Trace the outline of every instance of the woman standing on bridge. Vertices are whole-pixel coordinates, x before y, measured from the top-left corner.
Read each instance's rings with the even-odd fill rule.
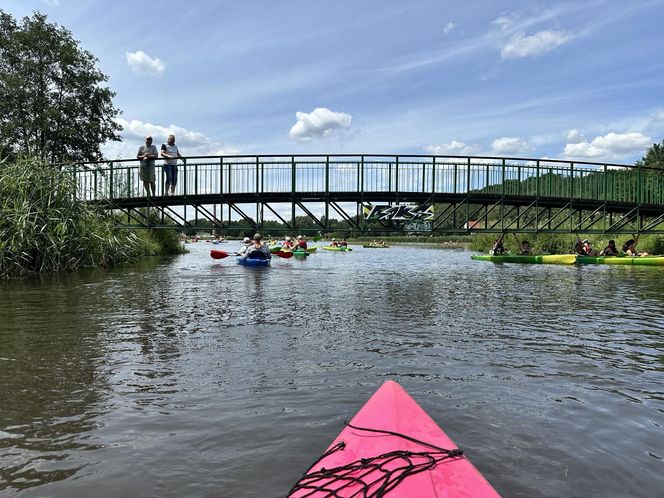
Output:
[[[175,144],[175,138],[174,134],[168,134],[167,143],[161,145],[161,156],[165,158],[164,167],[164,171],[166,175],[165,188],[164,194],[167,196],[170,195],[175,195],[175,190],[177,182],[177,159],[182,157],[179,152],[178,148]]]

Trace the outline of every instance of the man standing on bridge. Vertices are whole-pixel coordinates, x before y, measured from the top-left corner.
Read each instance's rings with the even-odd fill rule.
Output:
[[[149,134],[145,139],[145,145],[140,146],[137,157],[140,161],[139,177],[143,182],[144,188],[149,195],[155,196],[156,187],[155,166],[155,160],[158,156],[157,148],[152,144],[152,138]]]
[[[167,143],[161,145],[161,156],[165,158],[164,170],[166,175],[165,188],[165,195],[175,195],[175,190],[177,182],[177,159],[182,157],[179,152],[178,148],[175,144],[175,136],[172,134],[168,134]]]

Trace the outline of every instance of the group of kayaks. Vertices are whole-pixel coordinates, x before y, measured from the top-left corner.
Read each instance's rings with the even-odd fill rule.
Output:
[[[538,255],[501,254],[503,255],[474,255],[470,257],[474,260],[489,261],[497,263],[551,264],[560,264],[567,265],[576,264],[636,265],[651,266],[664,266],[664,256],[629,256],[625,255],[613,256],[583,256],[575,254]]]
[[[317,251],[319,247],[324,250],[330,251],[345,252],[353,251],[351,247],[345,246],[315,246],[304,249],[298,249],[292,250],[281,245],[272,243],[269,247],[271,253],[283,258],[287,258],[294,257],[300,259],[304,259]],[[244,257],[240,256],[236,257],[237,263],[246,266],[269,266],[271,260],[258,253],[254,256]],[[234,254],[221,250],[214,249],[210,251],[210,256],[214,259],[223,259]]]

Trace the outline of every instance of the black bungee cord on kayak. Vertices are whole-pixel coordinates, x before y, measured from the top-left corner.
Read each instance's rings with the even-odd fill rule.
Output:
[[[368,498],[379,498],[395,488],[409,476],[433,469],[439,463],[447,459],[463,456],[462,449],[445,449],[401,433],[385,430],[355,426],[347,422],[343,422],[351,429],[399,437],[431,449],[427,451],[416,452],[404,450],[396,450],[372,457],[359,459],[341,466],[311,471],[311,469],[332,454],[344,449],[346,445],[343,441],[338,442],[314,462],[289,492],[288,497],[298,491],[310,491],[298,496],[307,497],[314,494],[331,498],[345,496]],[[359,489],[351,495],[339,494],[352,485],[360,485]],[[319,495],[323,491],[327,495]]]

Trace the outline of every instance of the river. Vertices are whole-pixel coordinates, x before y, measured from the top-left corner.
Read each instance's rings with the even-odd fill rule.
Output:
[[[166,260],[152,260],[125,268],[0,282],[0,495],[38,497],[185,496],[282,497],[384,380],[396,379],[431,415],[502,495],[516,497],[661,496],[664,480],[664,268],[495,264],[470,260],[470,251],[404,245],[381,250],[356,247],[352,253],[319,252],[305,260],[275,258],[270,268],[244,268],[231,259],[211,260],[209,243],[188,244],[191,253]],[[233,242],[217,247],[235,249]]]

